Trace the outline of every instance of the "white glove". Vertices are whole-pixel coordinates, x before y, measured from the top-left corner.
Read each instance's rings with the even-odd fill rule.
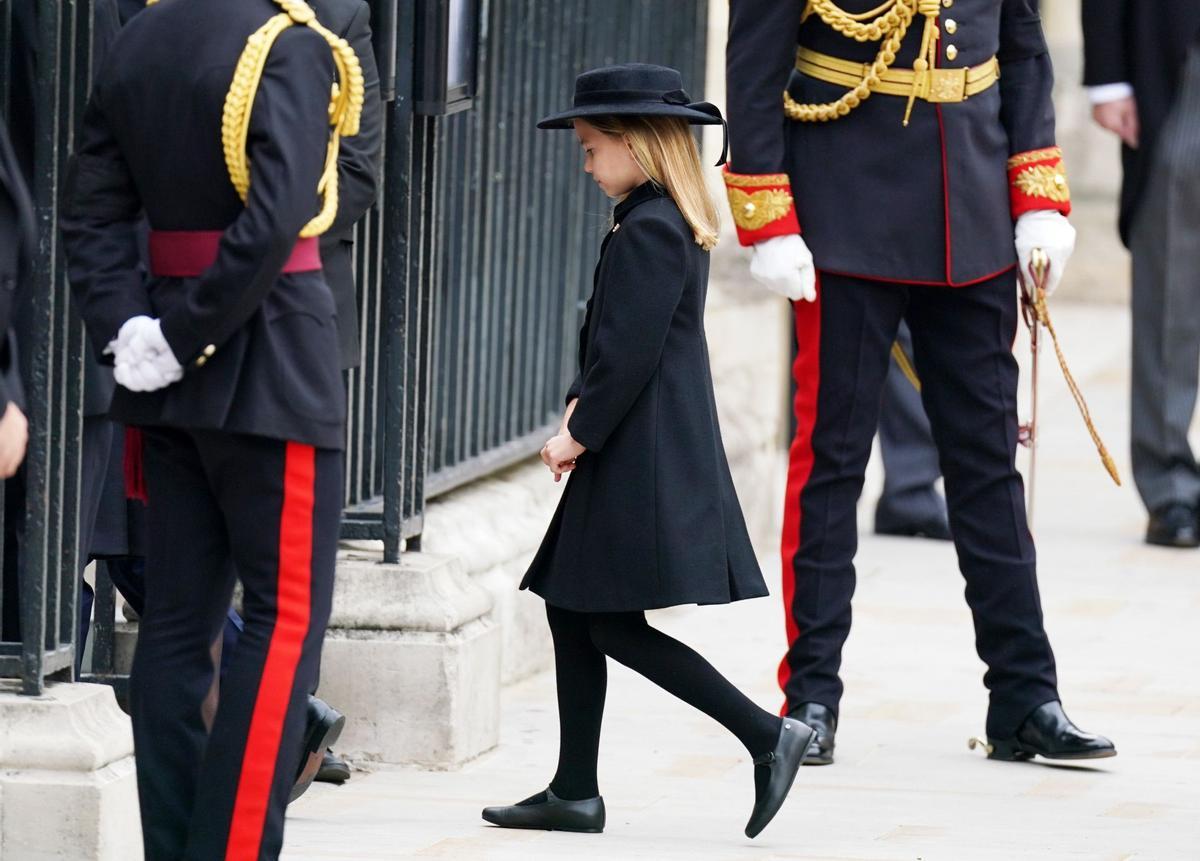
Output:
[[[1017,219],[1015,227],[1015,244],[1021,274],[1029,278],[1031,256],[1034,249],[1041,248],[1050,260],[1045,285],[1045,294],[1048,298],[1056,289],[1074,249],[1076,238],[1076,231],[1065,216],[1054,210],[1039,210],[1024,213]]]
[[[812,255],[803,238],[798,233],[766,239],[755,244],[750,269],[752,277],[772,291],[777,293],[792,301],[802,300],[811,302],[816,300],[816,273]]]
[[[183,375],[183,370],[162,333],[159,320],[139,315],[125,322],[111,346],[115,355],[114,375],[117,383],[132,391],[139,392],[149,392],[159,390],[181,379]]]

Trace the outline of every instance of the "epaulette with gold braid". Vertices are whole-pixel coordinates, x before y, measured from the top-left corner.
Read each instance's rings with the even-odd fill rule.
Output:
[[[222,127],[222,140],[225,159],[231,181],[243,201],[247,200],[250,183],[249,161],[246,149],[253,103],[272,47],[282,32],[295,25],[308,26],[323,37],[331,47],[339,80],[334,85],[329,111],[329,121],[332,130],[318,192],[322,197],[322,209],[300,232],[302,238],[318,236],[329,229],[336,217],[338,206],[338,158],[341,138],[358,134],[362,109],[365,99],[364,79],[357,55],[349,44],[319,23],[312,8],[301,0],[274,0],[283,10],[251,35],[235,69],[233,80],[225,100]],[[146,6],[154,5],[159,0],[147,0]]]

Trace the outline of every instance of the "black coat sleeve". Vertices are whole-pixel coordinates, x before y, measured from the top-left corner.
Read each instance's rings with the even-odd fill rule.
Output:
[[[329,92],[334,73],[331,52],[323,38],[307,27],[292,27],[281,35],[271,51],[254,103],[247,145],[251,176],[250,189],[245,208],[223,234],[216,262],[191,287],[186,301],[174,306],[162,319],[162,331],[178,360],[186,366],[209,344],[219,347],[254,314],[280,275],[302,229],[319,209],[317,190],[327,148]]]
[[[1132,0],[1082,0],[1082,26],[1084,41],[1084,74],[1083,83],[1087,86],[1096,86],[1111,83],[1132,82],[1128,44],[1129,10]]]
[[[579,373],[569,386],[565,398],[565,405],[569,406],[572,401],[578,398],[582,389],[583,377],[582,373]]]
[[[587,346],[587,364],[580,387],[579,401],[568,425],[572,437],[590,451],[600,451],[657,370],[676,307],[681,299],[686,278],[687,241],[678,226],[664,219],[651,216],[625,224],[606,252],[615,255],[600,286],[604,293],[594,334]]]
[[[805,4],[802,0],[730,0],[728,41],[726,54],[727,106],[730,140],[730,170],[743,174],[773,174],[785,172],[785,115],[783,111],[783,95],[794,64],[798,33]]]
[[[86,107],[76,141],[76,149],[69,162],[60,222],[66,254],[69,281],[98,359],[111,362],[103,353],[126,320],[139,315],[153,316],[141,265],[137,230],[143,205],[126,162],[105,114],[102,75]]]
[[[370,22],[370,7],[363,1],[342,36],[353,48],[360,62],[364,79],[364,101],[358,135],[340,140],[339,163],[339,207],[334,223],[325,236],[334,240],[349,239],[356,224],[369,210],[377,197],[379,181],[379,162],[382,143],[383,107],[380,97],[380,81],[372,41]]]
[[[1055,146],[1055,118],[1052,98],[1053,68],[1042,29],[1037,0],[1004,0],[1001,10],[999,60],[1001,72],[999,83],[1001,98],[1000,118],[1009,138],[1010,154],[1023,153]]]

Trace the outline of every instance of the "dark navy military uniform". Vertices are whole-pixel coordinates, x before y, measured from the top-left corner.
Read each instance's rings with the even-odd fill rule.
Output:
[[[336,75],[328,43],[306,26],[286,29],[272,48],[253,106],[247,143],[252,182],[244,205],[230,182],[222,150],[221,115],[236,63],[250,36],[281,9],[269,0],[167,0],[135,16],[121,32],[96,82],[71,161],[62,223],[71,277],[93,345],[102,356],[124,322],[140,314],[159,319],[170,349],[186,370],[182,380],[159,391],[139,394],[119,387],[113,401],[113,418],[145,429],[144,470],[149,497],[146,600],[132,678],[131,699],[147,859],[275,858],[281,846],[284,807],[298,768],[307,693],[313,686],[330,605],[340,509],[344,408],[333,297],[317,265],[299,263],[299,232],[319,210],[318,188],[328,142],[330,89]],[[225,683],[211,735],[205,732],[200,708],[215,673],[209,650],[230,605],[235,568],[245,590],[245,629]],[[155,234],[185,238],[199,232],[220,237],[195,275],[168,277],[179,262],[155,254]],[[143,210],[152,228],[150,277],[139,271],[136,223]]]
[[[728,55],[731,162],[726,176],[743,245],[802,231],[818,270],[818,301],[795,303],[797,433],[791,452],[782,552],[789,649],[778,674],[790,709],[817,702],[836,713],[842,693],[840,654],[850,628],[857,537],[855,511],[876,427],[890,351],[902,319],[911,327],[915,364],[945,479],[950,521],[991,695],[987,735],[1010,738],[1033,709],[1058,699],[1054,659],[1044,630],[1021,478],[1015,467],[1017,366],[1010,349],[1017,322],[1013,218],[1034,209],[1070,210],[1059,153],[1053,146],[1052,73],[1035,0],[942,0],[932,66],[940,72],[926,97],[915,98],[907,127],[904,95],[876,91],[846,114],[826,122],[795,121],[785,115],[784,92],[793,104],[832,102],[853,85],[800,71],[802,57],[829,67],[873,62],[881,42],[848,39],[798,0],[732,0]],[[920,53],[924,18],[918,14],[900,45],[892,69],[911,71]],[[870,0],[846,0],[838,5],[848,13],[863,13],[878,5]]]

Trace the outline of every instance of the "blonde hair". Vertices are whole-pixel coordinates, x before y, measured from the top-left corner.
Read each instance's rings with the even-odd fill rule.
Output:
[[[716,205],[708,191],[697,145],[686,120],[675,117],[649,116],[588,117],[586,121],[602,133],[624,137],[636,162],[649,179],[667,192],[674,201],[693,232],[696,243],[708,252],[717,245],[719,233],[719,219]]]

